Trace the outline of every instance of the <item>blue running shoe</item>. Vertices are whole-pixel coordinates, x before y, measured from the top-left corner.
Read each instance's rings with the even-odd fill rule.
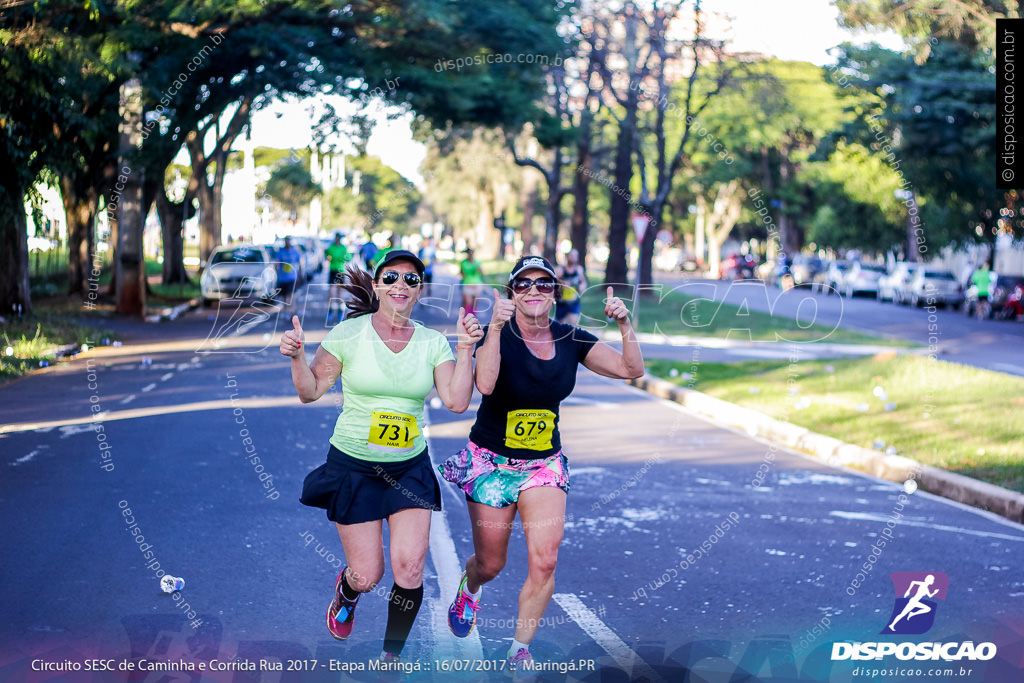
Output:
[[[472,632],[476,618],[476,613],[480,608],[478,600],[472,597],[467,588],[467,574],[464,572],[461,578],[456,599],[451,605],[448,612],[448,622],[450,629],[455,636],[462,638],[466,637]]]

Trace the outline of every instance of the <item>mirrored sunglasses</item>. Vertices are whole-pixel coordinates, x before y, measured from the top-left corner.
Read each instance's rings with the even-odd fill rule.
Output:
[[[531,286],[536,286],[538,292],[546,294],[554,292],[556,284],[555,280],[551,278],[545,277],[536,279],[522,278],[514,279],[511,286],[516,293],[524,293],[530,290]]]
[[[408,272],[401,274],[395,271],[385,271],[380,278],[381,283],[385,285],[393,285],[402,277],[406,285],[412,288],[418,287],[421,283],[421,278],[417,273]]]

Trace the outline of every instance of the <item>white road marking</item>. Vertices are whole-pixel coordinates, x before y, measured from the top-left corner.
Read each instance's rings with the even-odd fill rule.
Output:
[[[896,524],[944,531],[987,538],[1024,542],[1024,535],[1012,535],[968,529],[952,526],[924,522],[910,521],[905,518],[896,522]],[[882,522],[888,522],[891,518],[887,515],[841,511],[830,511],[829,515],[845,519]]]
[[[127,404],[134,400],[137,396],[133,394],[126,397],[120,401],[120,404]]]
[[[618,406],[613,403],[581,397],[570,396],[562,401],[562,405],[578,405],[591,406],[610,409]]]
[[[431,560],[438,578],[439,599],[432,607],[432,612],[435,634],[441,634],[437,642],[438,650],[450,648],[455,651],[454,658],[479,660],[483,658],[482,645],[479,634],[479,628],[474,628],[467,638],[456,638],[451,632],[447,622],[448,600],[453,597],[463,572],[447,520],[443,512],[432,512],[429,543]],[[429,425],[424,425],[423,432],[430,455],[436,453],[429,436]]]
[[[642,678],[652,681],[665,681],[608,627],[575,594],[560,593],[553,595],[553,598],[581,629],[606,651],[627,674],[630,680]]]
[[[82,433],[95,432],[96,430],[95,422],[101,420],[100,414],[97,414],[95,421],[92,418],[87,418],[87,422],[78,423],[62,426],[60,428],[62,440],[63,439],[76,434]]]
[[[172,372],[168,372],[160,378],[160,381],[163,382],[169,380],[175,374]]]
[[[15,461],[9,464],[12,466],[16,466],[24,463],[29,461],[35,457],[39,452],[39,450],[33,450],[28,454],[22,457],[15,460]]]
[[[142,388],[141,392],[148,392],[156,388],[157,384],[153,383],[150,384]]]
[[[94,431],[94,423],[98,421],[113,421],[201,411],[238,408],[293,408],[301,405],[295,395],[241,399],[231,401],[227,399],[172,405],[165,405],[115,411],[107,411],[89,416],[42,422],[13,423],[0,426],[0,434],[12,433],[58,427],[63,431],[62,438],[74,433]],[[338,410],[334,405],[310,405],[315,408]],[[86,425],[80,429],[77,425]]]

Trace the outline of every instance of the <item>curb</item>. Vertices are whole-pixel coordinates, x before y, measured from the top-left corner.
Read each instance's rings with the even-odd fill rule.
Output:
[[[1024,523],[1024,494],[917,462],[906,457],[890,455],[844,442],[765,415],[759,412],[717,399],[695,390],[677,386],[665,380],[646,374],[627,383],[656,396],[673,401],[715,420],[740,428],[752,436],[760,437],[816,457],[829,465],[855,469],[899,484],[913,479],[922,490],[968,505],[990,511],[1017,523]]]

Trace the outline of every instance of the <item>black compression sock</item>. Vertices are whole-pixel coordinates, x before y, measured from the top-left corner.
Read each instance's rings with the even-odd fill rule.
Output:
[[[423,585],[416,588],[404,588],[394,583],[389,599],[388,617],[383,650],[396,655],[400,654],[404,646],[421,605],[423,597]]]
[[[342,584],[341,589],[342,597],[352,602],[358,600],[360,594],[349,585],[347,581],[347,571],[342,576]]]

